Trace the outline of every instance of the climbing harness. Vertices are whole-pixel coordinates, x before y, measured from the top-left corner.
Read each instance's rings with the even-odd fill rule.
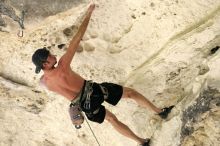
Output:
[[[82,96],[84,97],[81,98],[85,99],[85,102],[83,106],[86,110],[91,110],[91,96],[93,92],[93,82],[91,81],[87,81],[84,91],[84,93],[88,93]],[[99,84],[99,86],[102,92],[103,96],[105,100],[107,99],[109,94],[107,89],[105,89],[107,88]]]
[[[22,10],[21,15],[21,17],[18,22],[20,27],[20,29],[17,34],[18,37],[23,37],[24,24],[24,20],[25,10]]]
[[[85,99],[85,102],[83,106],[86,110],[90,110],[91,108],[91,96],[93,92],[93,82],[92,81],[88,81],[88,87],[86,84],[84,91],[84,92],[88,94],[84,95],[85,97],[86,95]]]

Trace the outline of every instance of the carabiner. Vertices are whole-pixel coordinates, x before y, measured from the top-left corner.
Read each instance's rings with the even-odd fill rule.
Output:
[[[23,37],[23,29],[22,29],[18,31],[17,36],[19,37]]]

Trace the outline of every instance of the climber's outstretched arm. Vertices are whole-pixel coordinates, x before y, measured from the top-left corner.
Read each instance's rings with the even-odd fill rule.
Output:
[[[62,65],[64,67],[70,67],[71,62],[78,46],[85,32],[87,27],[92,13],[95,7],[95,4],[91,4],[88,9],[85,17],[76,34],[72,39],[68,48],[66,52],[61,58],[59,62],[59,65]]]

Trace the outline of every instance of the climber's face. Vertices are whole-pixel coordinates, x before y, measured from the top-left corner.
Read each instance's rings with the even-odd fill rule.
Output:
[[[43,63],[43,69],[50,69],[54,68],[55,64],[57,63],[57,59],[56,56],[50,53],[49,54],[47,58],[46,62]]]

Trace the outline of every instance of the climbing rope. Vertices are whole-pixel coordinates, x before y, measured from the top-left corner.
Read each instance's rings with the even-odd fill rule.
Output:
[[[85,118],[88,125],[96,141],[98,145],[99,146],[101,146],[97,138],[90,125],[87,119],[88,118]]]

